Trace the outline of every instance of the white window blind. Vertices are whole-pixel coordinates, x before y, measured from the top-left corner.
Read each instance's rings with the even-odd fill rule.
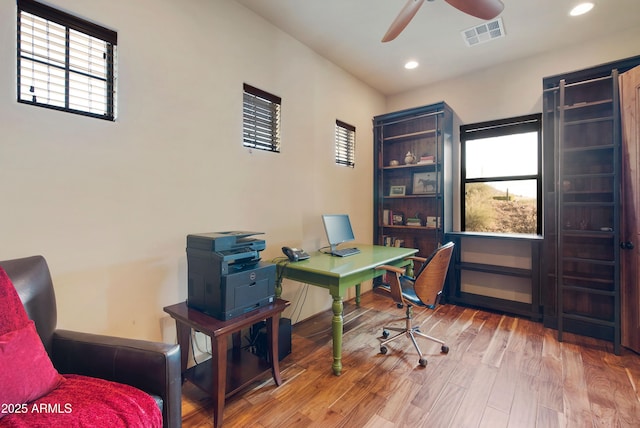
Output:
[[[115,120],[115,52],[117,36],[114,32],[31,0],[18,0],[18,44],[17,48],[18,102],[36,105],[111,120]]]
[[[336,120],[335,133],[335,164],[353,167],[355,166],[355,138],[356,128],[353,126],[341,121]]]
[[[275,152],[280,152],[280,120],[281,98],[244,83],[243,108],[243,145],[246,147]]]

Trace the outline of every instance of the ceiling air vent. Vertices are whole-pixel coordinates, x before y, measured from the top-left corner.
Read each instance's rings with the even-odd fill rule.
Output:
[[[504,37],[505,33],[503,24],[501,18],[497,18],[486,22],[482,24],[462,31],[461,33],[464,40],[468,47],[491,41],[498,38]]]

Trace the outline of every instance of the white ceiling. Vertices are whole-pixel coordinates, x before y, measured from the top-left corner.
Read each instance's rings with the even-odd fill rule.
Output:
[[[384,44],[379,41],[407,0],[235,0],[323,56],[386,95],[390,95],[459,75],[566,46],[582,43],[622,30],[640,27],[640,0],[591,0],[597,4],[589,14],[574,18],[568,17],[568,10],[579,0],[503,0],[505,7],[501,15],[506,36],[484,44],[467,47],[460,33],[465,29],[481,24],[482,20],[466,15],[442,0],[426,1],[407,28],[393,41]],[[409,71],[402,67],[409,58],[420,62],[419,68]],[[637,39],[629,43],[640,43]]]

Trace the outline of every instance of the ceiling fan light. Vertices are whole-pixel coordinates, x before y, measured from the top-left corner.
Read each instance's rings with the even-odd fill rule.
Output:
[[[579,4],[572,8],[570,12],[570,16],[577,16],[582,15],[588,12],[593,9],[594,5],[592,2],[585,2]]]
[[[408,61],[404,66],[404,68],[409,70],[417,68],[419,65],[419,63],[417,61],[411,60],[412,61]]]

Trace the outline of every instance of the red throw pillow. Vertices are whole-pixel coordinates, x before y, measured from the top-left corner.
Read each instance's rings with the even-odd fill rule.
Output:
[[[0,392],[0,403],[3,409],[7,406],[27,403],[47,394],[58,386],[62,378],[53,366],[37,332],[32,320],[25,327],[6,333],[0,337]],[[0,412],[0,418],[6,415]]]
[[[17,292],[5,270],[0,265],[0,335],[4,334],[23,327],[28,323],[29,319],[24,308]]]

